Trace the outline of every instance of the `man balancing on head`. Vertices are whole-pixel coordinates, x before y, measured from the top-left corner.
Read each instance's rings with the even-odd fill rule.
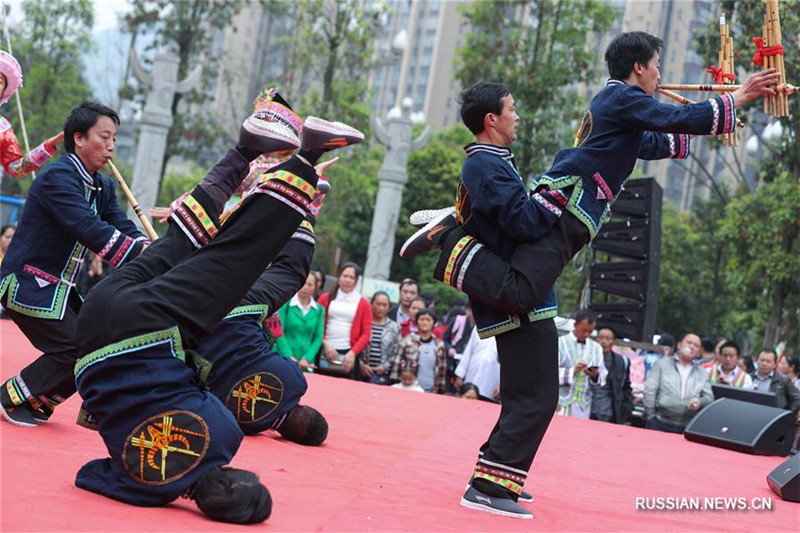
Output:
[[[568,261],[595,236],[637,160],[688,156],[690,134],[716,135],[734,130],[736,107],[763,94],[775,94],[769,87],[779,80],[774,68],[751,76],[738,91],[682,108],[661,104],[651,97],[658,86],[661,40],[643,32],[621,33],[607,48],[606,57],[611,79],[592,100],[572,148],[559,151],[550,170],[526,185],[517,173],[508,147],[515,137],[513,99],[507,88],[478,89],[488,84],[479,84],[466,91],[461,116],[479,141],[466,147],[468,156],[459,182],[458,207],[412,216],[412,222],[428,223],[405,243],[400,254],[406,258],[434,248],[443,248],[433,277],[465,292],[471,298],[477,328],[482,337],[497,335],[503,404],[499,421],[481,450],[471,485],[462,499],[463,506],[519,518],[532,518],[531,512],[516,504],[535,454],[558,403],[557,332],[552,319],[557,309],[553,284]],[[470,93],[482,93],[473,101]]]
[[[270,172],[221,226],[217,219],[222,203],[211,198],[209,185],[237,182],[224,190],[232,193],[250,161],[261,153],[295,149],[297,144],[269,127],[243,128],[238,150],[244,158],[244,167],[225,168],[223,174],[213,172],[176,206],[167,235],[153,244],[144,255],[94,288],[85,302],[76,327],[82,356],[75,368],[76,383],[86,411],[94,419],[111,457],[92,461],[80,468],[75,485],[133,505],[162,506],[182,495],[193,498],[204,513],[215,520],[243,523],[265,521],[272,509],[268,491],[252,473],[226,468],[244,437],[234,416],[217,397],[203,389],[193,353],[203,339],[242,299],[267,266],[286,245],[306,215],[317,184],[317,175],[313,165],[326,151],[360,142],[364,135],[346,125],[309,117],[305,123],[301,151]]]

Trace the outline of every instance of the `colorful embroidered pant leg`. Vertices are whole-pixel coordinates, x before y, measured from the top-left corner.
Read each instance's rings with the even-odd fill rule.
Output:
[[[10,309],[5,309],[15,323],[37,349],[44,353],[2,385],[2,404],[7,407],[28,402],[36,410],[43,404],[51,409],[76,392],[72,371],[78,356],[78,352],[74,339],[80,300],[73,290],[66,308],[64,318],[60,320],[46,320],[18,313]]]

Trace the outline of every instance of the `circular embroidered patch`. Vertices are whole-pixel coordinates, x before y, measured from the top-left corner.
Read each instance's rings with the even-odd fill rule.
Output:
[[[123,452],[123,462],[129,474],[138,481],[146,484],[161,485],[176,481],[186,475],[197,466],[206,453],[209,443],[209,432],[205,421],[196,414],[184,411],[169,411],[149,418],[136,427],[126,440]]]
[[[226,397],[226,406],[234,415],[237,421],[241,424],[253,423],[261,420],[274,411],[280,403],[283,396],[284,388],[280,379],[272,373],[260,372],[248,376],[236,383]]]
[[[591,134],[593,127],[593,118],[591,111],[587,111],[584,116],[581,123],[580,127],[576,135],[573,143],[573,147],[579,147],[584,144]]]

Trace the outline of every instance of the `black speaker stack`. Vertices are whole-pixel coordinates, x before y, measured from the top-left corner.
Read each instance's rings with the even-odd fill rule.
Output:
[[[590,275],[591,302],[588,307],[598,315],[597,327],[612,327],[619,337],[642,341],[650,341],[654,333],[657,314],[661,240],[662,189],[653,177],[629,180],[611,208],[612,216],[610,221],[602,226],[600,231],[592,242],[593,258]]]

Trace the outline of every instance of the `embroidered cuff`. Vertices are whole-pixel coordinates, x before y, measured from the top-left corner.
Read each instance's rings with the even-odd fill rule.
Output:
[[[717,135],[726,133],[730,133],[734,130],[736,121],[736,115],[733,97],[730,93],[727,93],[708,101],[712,108],[713,116],[712,127],[710,133],[712,135]]]
[[[690,136],[686,134],[667,134],[669,139],[670,151],[670,158],[677,159],[687,159],[690,153]]]
[[[309,205],[314,196],[315,188],[307,182],[298,176],[286,171],[280,170],[269,174],[267,178],[261,183],[257,187],[253,192],[258,193],[266,194],[284,203],[300,214],[305,217],[308,211]]]
[[[197,249],[206,245],[217,235],[219,231],[217,223],[208,213],[204,206],[194,196],[194,190],[192,194],[184,195],[170,204],[173,211],[171,218],[189,239]]]
[[[290,239],[305,241],[313,246],[315,245],[315,237],[314,230],[312,224],[308,221],[304,219],[299,226]]]

